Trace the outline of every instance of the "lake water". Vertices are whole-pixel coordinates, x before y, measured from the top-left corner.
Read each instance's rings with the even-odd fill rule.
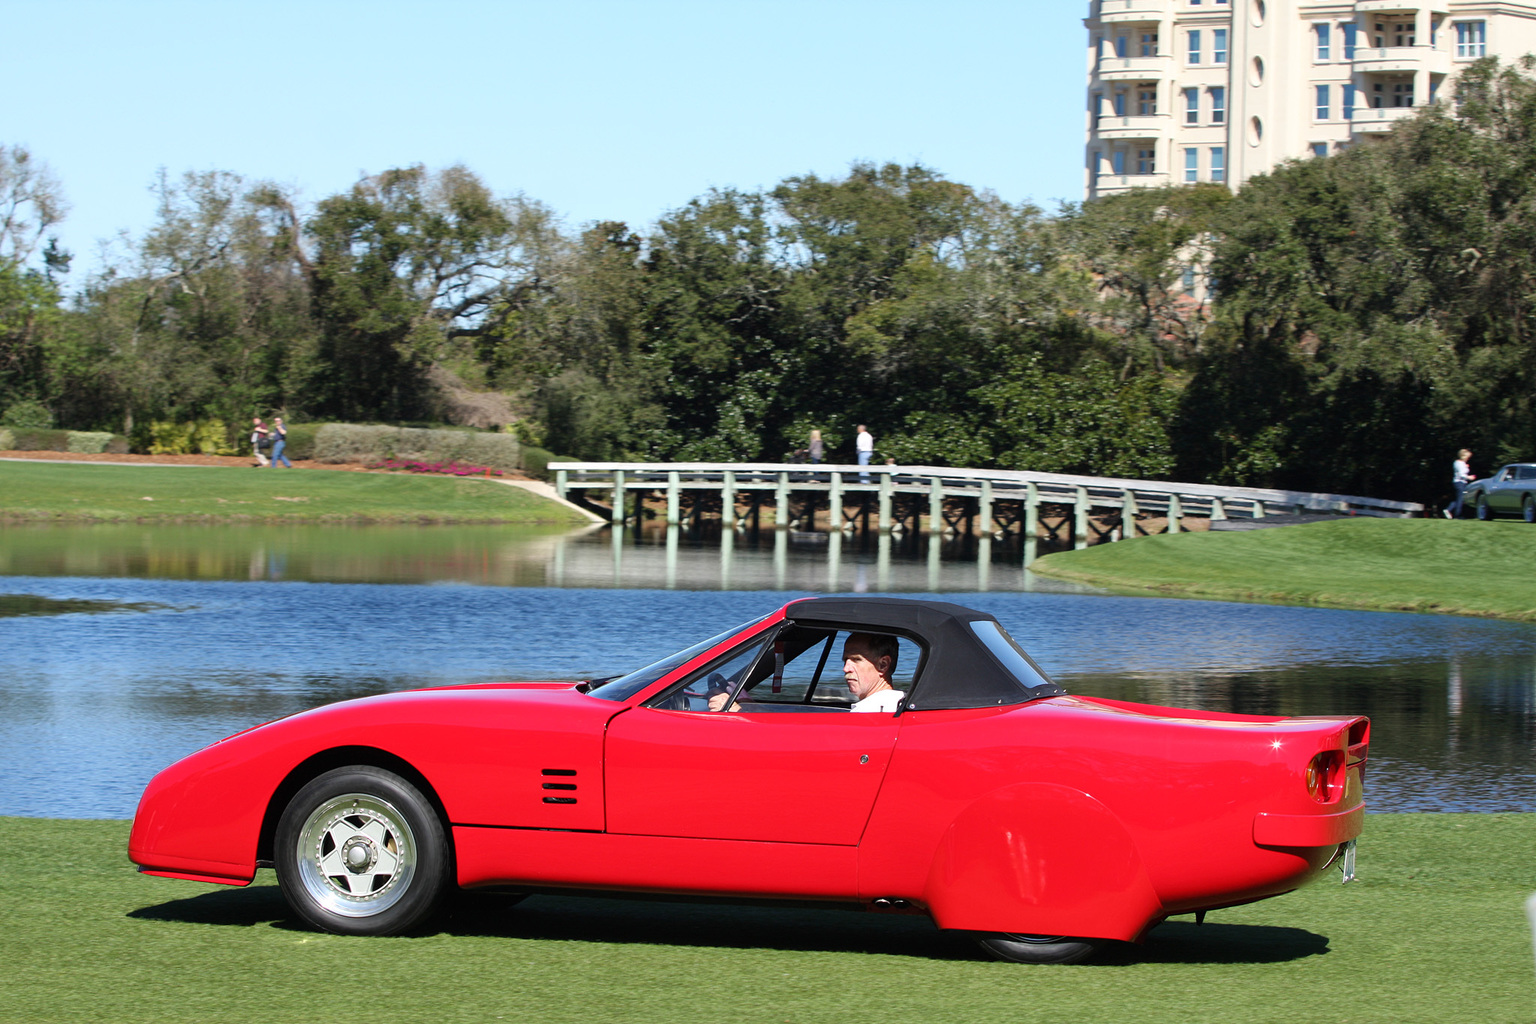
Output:
[[[619,674],[805,594],[824,592],[930,593],[995,614],[1048,671],[1073,692],[1210,709],[1286,714],[1369,714],[1374,726],[1367,796],[1375,810],[1536,811],[1536,627],[1463,618],[1108,596],[1033,578],[1004,544],[953,543],[930,548],[921,538],[821,540],[783,535],[694,536],[681,532],[563,535],[500,528],[144,527],[0,528],[0,593],[154,605],[150,610],[0,618],[0,815],[129,817],[149,776],[173,760],[233,731],[323,702],[416,686],[501,679],[576,678]]]

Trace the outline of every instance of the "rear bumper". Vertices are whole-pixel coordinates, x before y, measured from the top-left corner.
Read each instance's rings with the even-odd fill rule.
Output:
[[[1298,847],[1322,847],[1336,845],[1358,837],[1362,830],[1365,805],[1361,803],[1347,811],[1336,813],[1305,814],[1307,815],[1259,813],[1255,816],[1253,828],[1253,842],[1263,846]]]

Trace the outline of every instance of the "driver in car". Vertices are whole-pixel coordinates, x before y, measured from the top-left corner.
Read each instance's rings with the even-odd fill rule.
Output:
[[[854,712],[877,712],[894,713],[905,692],[893,689],[890,678],[896,667],[899,653],[898,641],[894,636],[883,634],[853,633],[848,638],[843,647],[843,673],[849,689],[855,700],[850,710]]]

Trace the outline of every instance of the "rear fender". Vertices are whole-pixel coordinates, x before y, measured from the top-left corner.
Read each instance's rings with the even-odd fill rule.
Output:
[[[1052,783],[1024,783],[996,790],[966,807],[951,823],[937,847],[923,897],[936,923],[942,928],[1134,940],[1163,913],[1132,837],[1116,816],[1085,792]]]

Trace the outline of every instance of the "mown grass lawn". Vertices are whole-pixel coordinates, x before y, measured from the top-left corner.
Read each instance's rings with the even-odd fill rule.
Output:
[[[213,520],[303,522],[441,522],[576,523],[582,521],[573,511],[524,490],[485,479],[305,470],[103,464],[0,462],[0,519],[40,522]]]
[[[1407,519],[1350,518],[1242,532],[1165,534],[1044,556],[1029,567],[1039,574],[1133,593],[1153,591],[1175,596],[1302,603],[1336,607],[1466,614],[1536,622],[1536,527],[1517,521],[1490,522]]]
[[[463,898],[421,937],[376,939],[335,937],[304,930],[292,921],[267,871],[243,891],[136,875],[125,859],[127,823],[0,818],[0,1021],[487,1021],[962,1022],[1523,1022],[1536,1017],[1536,963],[1521,904],[1536,887],[1536,815],[1371,815],[1361,845],[1359,882],[1340,887],[1337,873],[1296,894],[1211,914],[1200,928],[1187,918],[1164,923],[1143,947],[1122,946],[1096,964],[1033,968],[984,960],[965,937],[937,932],[923,919],[842,912],[540,896],[513,907],[494,897]],[[792,868],[765,862],[765,872]]]

